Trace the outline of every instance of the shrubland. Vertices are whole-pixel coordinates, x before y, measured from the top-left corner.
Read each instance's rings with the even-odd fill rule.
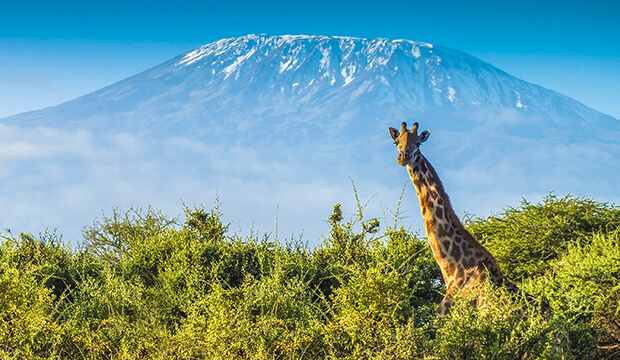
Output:
[[[243,236],[231,232],[216,204],[211,210],[200,206],[185,209],[183,219],[171,218],[154,209],[117,210],[84,229],[84,242],[76,250],[51,231],[39,235],[3,233],[0,248],[0,359],[603,359],[620,358],[620,208],[591,199],[551,194],[535,205],[524,200],[521,205],[485,218],[468,217],[464,224],[496,256],[507,277],[535,297],[547,301],[554,311],[541,315],[534,304],[483,283],[485,295],[479,308],[471,307],[472,297],[459,297],[449,317],[437,319],[434,312],[445,291],[439,270],[424,237],[403,227],[400,222],[363,218],[363,206],[346,220],[340,205],[335,205],[328,219],[329,230],[319,245],[311,248],[298,237],[279,242],[268,234]]]

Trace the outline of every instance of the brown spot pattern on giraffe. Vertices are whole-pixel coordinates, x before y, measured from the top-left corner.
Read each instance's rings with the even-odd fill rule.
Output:
[[[455,245],[456,246],[453,246],[450,252],[451,257],[457,262],[461,260],[461,251],[460,247]]]
[[[466,242],[462,244],[462,249],[464,257],[468,258],[472,256],[473,254],[473,246],[469,243]]]
[[[452,242],[447,239],[444,239],[442,242],[442,244],[446,252],[450,252],[450,247],[452,244]]]
[[[447,263],[444,269],[446,273],[449,277],[452,277],[454,274],[456,270],[456,268],[453,262],[447,262]]]
[[[435,213],[437,217],[439,220],[443,220],[444,216],[443,215],[444,211],[443,207],[438,207],[436,213]]]

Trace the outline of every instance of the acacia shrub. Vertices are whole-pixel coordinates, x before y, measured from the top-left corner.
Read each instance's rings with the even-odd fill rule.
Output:
[[[549,300],[556,317],[564,319],[563,333],[571,344],[571,352],[574,358],[620,358],[620,228],[612,232],[594,234],[585,242],[573,242],[568,246],[566,254],[553,264],[545,276],[530,280],[523,284],[526,289],[536,292],[544,292]]]
[[[47,274],[46,263],[39,256],[47,253],[46,244],[38,241],[34,237],[23,234],[16,238],[3,235],[0,247],[0,358],[7,359],[44,359],[56,357],[59,352],[61,335],[59,327],[53,316],[54,308],[54,299],[53,290],[44,284],[51,278]]]
[[[339,204],[328,220],[329,231],[319,246],[311,248],[299,239],[273,241],[267,236],[229,234],[217,206],[210,210],[199,207],[185,210],[185,221],[173,220],[155,210],[115,211],[111,218],[102,218],[86,229],[87,245],[74,252],[53,234],[4,236],[0,251],[0,343],[1,356],[9,358],[133,359],[152,358],[336,359],[357,358],[377,359],[508,358],[556,358],[561,347],[565,359],[618,357],[618,311],[620,268],[619,230],[613,230],[616,208],[605,205],[591,214],[588,227],[563,217],[584,215],[570,207],[580,208],[582,201],[548,200],[558,205],[536,204],[526,212],[551,219],[556,205],[560,213],[556,220],[547,220],[546,232],[553,234],[568,233],[566,243],[558,244],[556,255],[518,285],[536,296],[544,296],[554,308],[550,319],[541,319],[529,305],[515,302],[499,289],[485,289],[485,305],[476,311],[465,296],[450,318],[435,319],[435,309],[445,292],[440,273],[426,240],[396,224],[381,231],[378,219],[363,219],[361,208],[347,221]],[[471,220],[470,226],[515,240],[528,217],[511,213],[516,219],[509,228],[504,218]],[[526,273],[517,262],[513,270]]]
[[[467,218],[464,222],[469,231],[497,258],[505,275],[510,279],[517,282],[524,279],[543,275],[550,268],[554,261],[566,253],[569,245],[575,242],[589,242],[593,234],[613,232],[620,227],[620,208],[609,204],[597,202],[591,199],[569,195],[562,197],[550,194],[537,204],[533,204],[523,199],[519,207],[510,207],[501,213],[484,218]]]
[[[620,319],[618,315],[620,280],[620,253],[618,234],[620,230],[620,207],[568,195],[561,198],[551,194],[537,204],[532,204],[524,200],[519,208],[510,208],[503,213],[482,219],[469,218],[465,223],[470,230],[497,258],[506,276],[517,283],[523,289],[535,295],[542,295],[551,305],[559,336],[569,345],[565,355],[570,359],[620,357]]]
[[[432,353],[440,359],[495,359],[499,360],[524,359],[566,359],[564,355],[569,347],[569,343],[556,340],[557,330],[563,326],[562,321],[555,318],[548,319],[523,296],[515,296],[503,288],[498,288],[488,281],[483,284],[476,284],[468,294],[457,294],[449,315],[445,318],[436,320],[438,327],[436,338],[432,345]],[[483,294],[479,299],[479,294]],[[477,303],[477,307],[472,305]]]

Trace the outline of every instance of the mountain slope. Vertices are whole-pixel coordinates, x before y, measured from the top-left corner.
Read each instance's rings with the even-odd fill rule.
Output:
[[[132,122],[148,127],[154,118],[177,125],[189,118],[217,121],[223,117],[242,122],[249,116],[255,119],[272,119],[278,116],[291,116],[299,121],[333,126],[329,120],[350,121],[364,109],[389,106],[402,108],[403,114],[420,113],[441,109],[465,118],[510,111],[529,116],[535,115],[554,122],[579,121],[594,123],[610,118],[567,97],[517,79],[471,56],[449,49],[411,41],[377,39],[373,40],[339,37],[285,36],[277,37],[251,35],[240,38],[226,39],[206,45],[138,75],[96,92],[53,108],[9,118],[14,121],[38,118],[50,122],[81,121],[96,121],[97,116]]]
[[[603,197],[599,200],[618,201],[620,196],[613,177],[619,174],[618,121],[565,96],[518,79],[472,56],[450,49],[412,41],[315,36],[277,36],[250,35],[211,43],[108,87],[57,106],[0,120],[0,136],[6,150],[0,160],[0,179],[7,191],[0,194],[1,203],[20,205],[0,213],[5,228],[28,221],[40,227],[75,221],[80,228],[98,215],[101,209],[138,204],[158,206],[173,212],[182,201],[209,203],[218,192],[225,210],[233,219],[242,218],[245,225],[255,220],[262,231],[272,230],[276,218],[285,235],[305,229],[312,242],[325,227],[320,219],[327,218],[332,204],[353,200],[349,176],[363,196],[378,195],[368,210],[381,215],[381,205],[394,206],[408,175],[398,165],[386,129],[403,121],[417,121],[434,134],[422,150],[437,168],[458,210],[485,214],[517,201],[523,196],[540,196],[551,190]],[[417,200],[409,185],[406,200],[416,227]],[[67,232],[68,224],[58,230]]]

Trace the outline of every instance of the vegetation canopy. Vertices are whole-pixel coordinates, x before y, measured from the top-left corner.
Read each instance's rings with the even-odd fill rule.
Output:
[[[465,225],[497,258],[507,277],[531,294],[549,302],[554,312],[544,318],[533,305],[487,283],[480,288],[484,295],[478,308],[472,306],[472,298],[459,297],[448,318],[436,319],[435,310],[445,291],[441,275],[425,239],[401,226],[398,220],[382,226],[378,219],[365,219],[359,200],[357,211],[347,220],[339,203],[328,218],[329,232],[313,249],[296,237],[280,243],[267,234],[243,237],[229,231],[217,204],[210,210],[200,206],[185,209],[184,220],[171,218],[154,209],[118,210],[85,228],[83,246],[74,250],[55,233],[13,235],[6,231],[0,245],[0,358],[5,359],[598,359],[620,358],[620,208],[582,197],[549,195],[537,204],[526,202],[491,217],[466,219]]]

